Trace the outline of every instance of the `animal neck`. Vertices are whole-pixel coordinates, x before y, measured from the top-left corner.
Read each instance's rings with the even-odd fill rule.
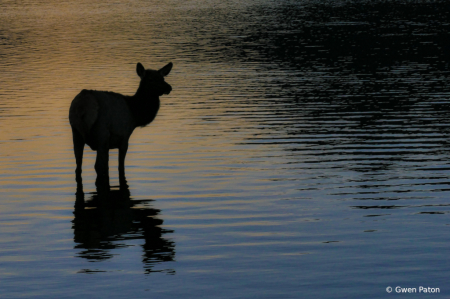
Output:
[[[154,120],[159,109],[160,103],[159,96],[153,93],[147,88],[140,86],[137,91],[135,95],[130,97],[127,101],[136,123],[136,127],[140,126],[142,127],[147,125]]]

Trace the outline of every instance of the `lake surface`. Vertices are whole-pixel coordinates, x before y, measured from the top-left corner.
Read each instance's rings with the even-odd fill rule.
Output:
[[[394,288],[390,297],[449,297],[450,185],[450,7],[446,1],[310,1],[230,0],[190,1],[168,0],[85,1],[22,0],[0,2],[0,298],[8,298],[352,298],[385,298],[387,286]],[[172,61],[175,66],[166,80],[173,86],[172,94],[162,97],[161,109],[154,123],[133,133],[126,161],[129,196],[114,186],[107,204],[99,200],[95,189],[95,153],[86,147],[83,169],[84,195],[76,195],[75,170],[68,110],[72,99],[82,89],[110,90],[132,96],[137,88],[136,62],[155,70]],[[118,186],[117,150],[110,151],[111,185]],[[419,286],[439,288],[440,294],[419,294]],[[416,288],[417,294],[398,294],[395,287]]]

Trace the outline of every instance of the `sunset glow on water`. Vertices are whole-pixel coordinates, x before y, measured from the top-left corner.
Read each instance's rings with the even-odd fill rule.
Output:
[[[399,294],[396,290],[416,289],[415,298],[431,295],[420,291],[439,288],[439,296],[449,294],[447,284],[448,261],[450,138],[448,3],[437,1],[215,1],[71,1],[66,3],[34,0],[0,3],[0,298],[73,298],[82,296],[101,298],[380,298]],[[117,150],[110,150],[111,196],[105,204],[95,190],[95,153],[85,146],[83,168],[84,194],[76,195],[75,164],[68,114],[71,101],[83,89],[106,90],[133,96],[139,83],[135,65],[140,61],[146,68],[157,69],[173,61],[174,67],[166,80],[174,90],[161,98],[161,108],[155,120],[147,127],[134,130],[125,163],[130,194],[119,191]]]

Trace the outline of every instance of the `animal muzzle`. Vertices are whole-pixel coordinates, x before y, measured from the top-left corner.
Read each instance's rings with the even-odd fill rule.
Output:
[[[172,91],[172,87],[169,85],[167,85],[163,93],[164,94],[168,95]]]

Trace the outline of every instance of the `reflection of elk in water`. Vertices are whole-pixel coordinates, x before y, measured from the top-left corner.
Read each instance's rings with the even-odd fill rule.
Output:
[[[161,228],[163,221],[157,217],[161,210],[148,207],[150,200],[131,200],[128,189],[111,190],[106,201],[104,196],[94,194],[91,199],[85,202],[83,193],[79,192],[76,199],[73,224],[75,248],[81,250],[77,256],[85,258],[91,261],[100,261],[112,258],[116,253],[116,249],[134,246],[126,243],[135,243],[130,240],[144,240],[142,261],[144,265],[145,273],[158,272],[174,273],[172,269],[155,270],[154,266],[163,262],[174,260],[175,253],[174,249],[175,243],[165,238],[165,235],[174,231]],[[99,271],[91,269],[84,269],[83,272]]]
[[[143,127],[149,124],[155,118],[160,106],[159,97],[164,94],[169,94],[173,88],[163,80],[168,75],[172,68],[171,62],[159,70],[147,70],[138,62],[136,70],[141,79],[139,87],[134,96],[125,96],[117,93],[88,90],[82,90],[73,100],[70,108],[69,117],[73,135],[74,150],[76,161],[76,180],[78,184],[82,184],[82,162],[84,145],[88,144],[92,150],[98,151],[95,166],[97,177],[96,183],[97,187],[101,186],[109,189],[109,169],[108,165],[109,155],[109,149],[119,148],[119,177],[121,185],[126,185],[125,172],[125,157],[127,152],[129,139],[135,128],[139,126]]]

